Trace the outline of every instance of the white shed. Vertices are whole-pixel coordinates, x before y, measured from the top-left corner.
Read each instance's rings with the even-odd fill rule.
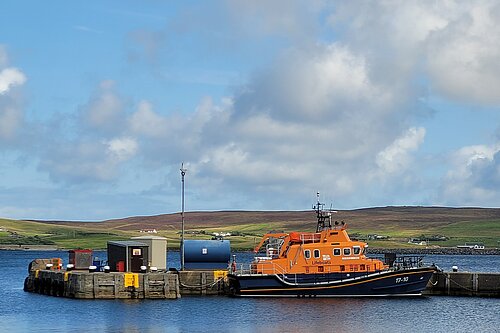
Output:
[[[133,237],[130,239],[149,245],[148,262],[150,267],[154,266],[161,270],[167,268],[167,239],[163,237],[157,236],[151,236],[141,236]]]

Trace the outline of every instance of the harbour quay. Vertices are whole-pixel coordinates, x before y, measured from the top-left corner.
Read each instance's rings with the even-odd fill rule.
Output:
[[[224,295],[228,292],[225,281],[226,271],[171,271],[138,273],[120,272],[100,272],[56,270],[32,268],[24,283],[24,291],[52,296],[82,299],[176,299],[184,295],[198,295],[202,296],[217,295]]]
[[[176,299],[184,295],[223,295],[227,293],[226,277],[230,253],[229,241],[221,240],[196,241],[186,240],[184,246],[185,252],[184,269],[167,268],[166,239],[158,236],[142,236],[123,241],[108,241],[106,263],[93,256],[93,250],[69,250],[69,263],[64,269],[62,258],[36,259],[28,265],[28,275],[24,283],[24,291],[48,295],[84,299]]]
[[[167,273],[120,273],[112,272],[108,273],[98,272],[93,273],[77,271],[67,271],[33,270],[25,280],[24,287],[25,291],[54,296],[82,299],[175,299],[180,297],[178,279],[176,274]]]
[[[500,273],[458,272],[435,272],[427,285],[427,288],[423,291],[423,295],[434,296],[466,296],[489,297],[500,297]]]

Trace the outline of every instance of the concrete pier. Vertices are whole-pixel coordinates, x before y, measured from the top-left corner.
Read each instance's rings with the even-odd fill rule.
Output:
[[[25,280],[24,289],[25,291],[54,296],[85,299],[175,299],[180,297],[178,278],[177,274],[173,274],[168,272],[162,273],[107,273],[97,272],[93,273],[78,271],[65,272],[67,271],[33,270]]]
[[[79,271],[75,270],[69,271],[59,269],[53,262],[59,262],[61,259],[37,259],[32,261],[28,268],[28,276],[25,280],[24,291],[54,296],[85,299],[175,299],[185,295],[198,295],[202,296],[215,295],[225,295],[228,289],[226,279],[227,271],[168,271],[140,273],[112,272],[107,273],[99,272]],[[49,269],[41,269],[48,265],[54,265]]]
[[[181,295],[198,295],[202,296],[213,295],[226,295],[228,291],[228,287],[226,279],[227,271],[179,271],[179,282]]]
[[[495,297],[500,297],[500,273],[488,273],[466,272],[435,272],[429,282],[426,289],[423,294],[427,295],[464,296]]]

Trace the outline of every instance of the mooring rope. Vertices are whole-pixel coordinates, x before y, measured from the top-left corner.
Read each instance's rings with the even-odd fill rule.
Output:
[[[454,280],[450,278],[449,273],[447,275],[445,272],[445,278],[454,283],[460,287],[468,291],[475,292],[476,292],[476,291],[467,287],[462,285]]]
[[[431,276],[431,281],[429,281],[431,285],[436,286],[439,280],[440,279],[436,279],[436,281],[434,282],[432,282],[432,278]]]
[[[193,289],[199,289],[208,287],[212,287],[224,279],[224,277],[223,277],[211,283],[203,285],[195,286],[187,285],[181,282],[179,278],[179,284],[183,287]]]

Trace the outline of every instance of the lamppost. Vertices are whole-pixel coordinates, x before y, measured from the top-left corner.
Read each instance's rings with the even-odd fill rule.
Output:
[[[181,254],[181,270],[184,270],[184,235],[185,231],[184,222],[184,179],[187,169],[184,168],[183,163],[181,165],[180,173],[181,172],[182,192],[182,203],[181,222],[182,226],[181,239],[181,250],[180,248]]]

